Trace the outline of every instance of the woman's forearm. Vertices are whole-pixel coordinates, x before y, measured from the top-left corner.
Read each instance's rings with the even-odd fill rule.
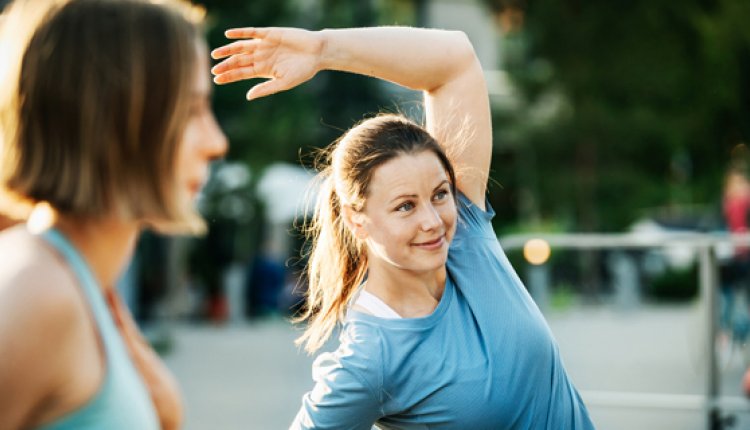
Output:
[[[430,29],[399,27],[375,27],[368,28],[321,30],[320,35],[323,40],[319,66],[323,70],[335,70],[367,75],[390,81],[414,90],[433,91],[450,81],[473,66],[480,67],[468,38],[462,32]]]

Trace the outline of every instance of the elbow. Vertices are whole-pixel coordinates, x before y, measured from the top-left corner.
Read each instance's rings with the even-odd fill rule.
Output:
[[[466,33],[462,31],[457,30],[450,33],[454,41],[452,45],[455,52],[453,52],[451,58],[453,58],[459,68],[464,69],[480,63],[473,45]]]
[[[444,71],[439,83],[430,89],[433,91],[437,91],[447,84],[461,79],[467,75],[475,76],[477,73],[482,75],[482,67],[469,37],[462,31],[448,31],[446,35],[448,39],[443,45],[444,49],[443,56],[445,66],[449,66]]]

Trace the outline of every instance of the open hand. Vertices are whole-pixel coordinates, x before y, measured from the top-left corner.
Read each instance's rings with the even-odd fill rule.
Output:
[[[253,86],[247,94],[248,101],[290,89],[310,79],[320,70],[319,59],[324,46],[324,40],[320,33],[294,28],[242,28],[228,30],[225,34],[227,38],[238,40],[213,50],[211,54],[214,59],[227,58],[211,69],[215,76],[214,81],[219,85],[252,78],[269,78],[269,80]]]

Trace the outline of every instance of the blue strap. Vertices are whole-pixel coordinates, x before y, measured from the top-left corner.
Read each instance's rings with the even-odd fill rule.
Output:
[[[117,331],[113,321],[106,302],[95,276],[82,256],[71,242],[58,230],[54,228],[50,228],[43,233],[42,237],[56,249],[63,256],[78,279],[84,293],[87,298],[106,347],[109,351],[111,347],[109,340]]]
[[[107,372],[101,387],[95,396],[79,409],[42,428],[46,430],[130,430],[134,429],[155,430],[159,429],[158,418],[151,399],[140,375],[129,357],[127,350],[114,323],[104,296],[94,275],[82,256],[68,239],[57,229],[49,229],[40,236],[57,250],[67,262],[77,278],[91,309],[106,352]]]

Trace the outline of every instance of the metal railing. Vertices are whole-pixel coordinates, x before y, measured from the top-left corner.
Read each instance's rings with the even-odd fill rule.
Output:
[[[591,406],[626,408],[703,411],[705,419],[705,428],[711,430],[721,430],[731,425],[731,418],[726,418],[725,413],[750,413],[750,403],[742,397],[722,396],[720,392],[719,372],[715,344],[718,329],[717,308],[718,269],[717,250],[720,246],[733,245],[750,245],[750,234],[735,235],[707,233],[631,233],[629,234],[522,234],[502,237],[498,239],[505,251],[520,250],[532,239],[540,239],[546,242],[553,251],[562,249],[575,250],[616,250],[661,249],[673,247],[689,247],[697,251],[698,269],[698,279],[702,318],[702,323],[707,329],[702,343],[706,358],[705,367],[704,395],[659,394],[604,391],[582,391],[582,395]]]

